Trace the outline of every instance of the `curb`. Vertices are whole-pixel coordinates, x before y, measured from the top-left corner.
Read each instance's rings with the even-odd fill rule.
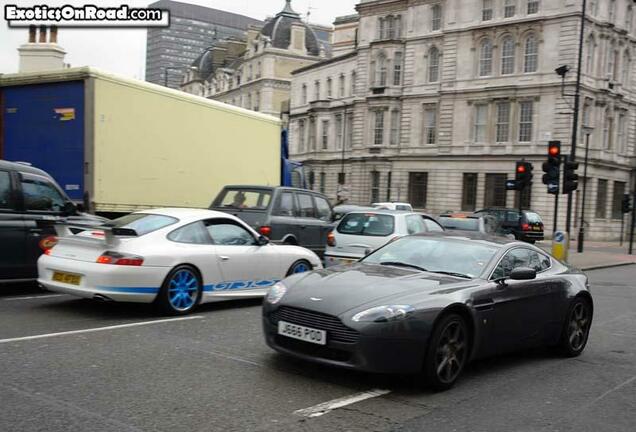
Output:
[[[622,262],[603,264],[596,265],[584,267],[581,267],[580,270],[585,271],[609,268],[623,266],[632,265],[636,264],[636,262],[628,261],[630,262]]]

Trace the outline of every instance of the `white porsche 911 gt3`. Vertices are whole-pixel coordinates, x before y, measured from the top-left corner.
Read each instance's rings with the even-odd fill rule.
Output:
[[[186,314],[201,302],[264,296],[271,285],[288,275],[322,267],[316,254],[303,247],[272,244],[239,219],[231,215],[215,211],[195,209],[158,209],[136,212],[97,227],[74,234],[70,225],[57,225],[58,243],[38,260],[39,283],[48,290],[88,298],[128,302],[156,303],[164,312],[172,314]]]

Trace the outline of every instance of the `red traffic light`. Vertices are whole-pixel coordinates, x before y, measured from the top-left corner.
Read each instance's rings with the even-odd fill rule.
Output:
[[[517,173],[524,173],[526,172],[526,168],[525,165],[521,164],[517,166]]]
[[[554,157],[559,156],[560,152],[560,148],[557,146],[550,146],[548,151],[549,155]]]

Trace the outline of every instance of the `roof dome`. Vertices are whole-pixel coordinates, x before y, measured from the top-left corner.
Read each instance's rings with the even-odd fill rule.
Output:
[[[214,67],[212,54],[210,50],[206,50],[201,54],[191,63],[191,67],[196,69],[198,74],[201,79],[207,79],[214,71]]]
[[[291,0],[286,0],[286,4],[283,10],[265,24],[260,33],[270,38],[273,47],[284,49],[288,49],[291,41],[291,29],[292,23],[301,23],[305,28],[305,47],[309,55],[320,56],[320,45],[312,29],[305,23],[301,19],[300,15],[291,8]]]

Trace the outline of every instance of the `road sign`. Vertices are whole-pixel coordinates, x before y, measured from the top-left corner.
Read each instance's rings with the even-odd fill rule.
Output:
[[[567,232],[563,231],[555,231],[553,235],[552,246],[552,255],[560,261],[567,262],[568,256],[569,242],[569,238]]]
[[[516,190],[517,188],[517,184],[516,180],[506,180],[506,190]]]

